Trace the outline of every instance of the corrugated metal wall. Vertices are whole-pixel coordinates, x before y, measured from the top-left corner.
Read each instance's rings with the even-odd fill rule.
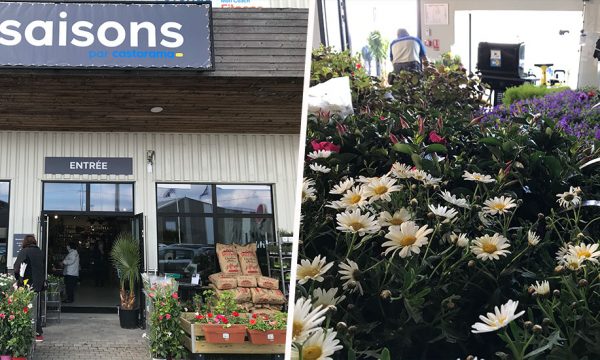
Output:
[[[155,182],[263,183],[273,184],[276,207],[276,221],[279,228],[292,230],[296,177],[296,169],[299,137],[295,135],[252,135],[204,134],[124,133],[27,132],[15,132],[5,131],[0,133],[0,180],[11,180],[9,238],[15,233],[37,233],[42,203],[42,180],[100,181],[135,181],[135,213],[143,212],[147,216],[146,237],[148,269],[156,269],[156,227]],[[45,156],[102,157],[132,157],[134,162],[134,176],[84,175],[45,175],[43,169]],[[146,150],[155,150],[156,158],[153,173],[146,173]],[[12,250],[9,240],[9,255]]]
[[[310,0],[270,0],[271,7],[276,8],[309,8],[310,4]]]

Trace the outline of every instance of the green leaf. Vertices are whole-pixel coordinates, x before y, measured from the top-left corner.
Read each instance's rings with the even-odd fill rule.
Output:
[[[380,360],[391,360],[391,356],[389,350],[386,348],[384,348],[381,354]]]
[[[447,147],[441,144],[430,144],[425,148],[425,152],[428,153],[438,152],[439,153],[447,153]]]
[[[422,169],[423,168],[422,163],[422,159],[418,154],[414,154],[414,152],[411,156],[413,163],[418,169]]]
[[[395,143],[392,148],[394,151],[410,155],[416,153],[417,149],[413,146],[409,144]]]
[[[348,352],[348,356],[347,359],[350,360],[356,360],[356,355],[354,351],[355,350],[350,349]]]
[[[496,138],[491,137],[487,137],[485,138],[479,139],[478,143],[489,145],[497,146],[501,146],[503,144]]]
[[[552,156],[545,156],[544,159],[544,163],[550,174],[553,178],[556,178],[560,176],[561,172],[561,164],[559,160],[556,157]]]

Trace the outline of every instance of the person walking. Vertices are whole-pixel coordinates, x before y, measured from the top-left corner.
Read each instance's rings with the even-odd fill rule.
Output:
[[[78,279],[79,275],[79,255],[76,249],[76,244],[73,242],[68,242],[67,249],[68,253],[63,262],[64,268],[63,273],[65,281],[66,291],[67,295],[67,299],[64,303],[72,303],[74,300],[74,294]]]
[[[30,285],[35,294],[33,304],[35,305],[36,323],[36,342],[40,342],[44,340],[43,335],[41,316],[42,316],[41,307],[41,293],[44,289],[45,279],[44,256],[38,245],[34,235],[26,235],[23,241],[21,250],[19,252],[14,267],[14,273],[18,286]]]
[[[391,42],[390,47],[390,60],[392,61],[394,68],[394,73],[398,73],[401,71],[405,71],[422,72],[422,63],[427,63],[426,50],[421,40],[416,37],[410,36],[407,30],[401,27],[397,32],[397,39]]]

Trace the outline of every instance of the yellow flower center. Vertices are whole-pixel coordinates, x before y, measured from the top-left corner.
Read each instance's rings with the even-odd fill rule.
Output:
[[[590,251],[586,248],[582,249],[581,249],[577,252],[577,256],[580,258],[587,258],[591,257],[591,255]]]
[[[487,253],[491,254],[497,251],[497,247],[495,244],[491,243],[486,243],[482,245],[482,250]]]
[[[321,272],[318,268],[314,267],[310,266],[312,267],[300,267],[297,269],[298,275],[297,273],[298,277],[303,278],[308,277],[312,278],[316,276]]]
[[[506,204],[502,203],[494,203],[496,204],[492,204],[491,207],[492,208],[498,211],[501,211],[505,209],[506,208]]]
[[[400,244],[403,246],[409,246],[413,244],[414,244],[417,239],[414,235],[406,235],[400,239]]]
[[[400,224],[404,223],[403,219],[398,217],[393,217],[390,221],[391,224],[397,226],[402,225]]]
[[[354,231],[357,231],[363,228],[364,227],[362,223],[358,222],[354,222],[350,224],[350,227],[352,227]]]
[[[360,202],[362,198],[363,197],[359,194],[355,194],[351,196],[349,200],[351,204],[356,204]]]
[[[301,333],[304,327],[304,325],[302,322],[298,321],[294,321],[293,324],[293,338],[294,338],[298,337]]]
[[[315,360],[319,359],[323,352],[322,353],[322,348],[319,346],[309,346],[303,348],[303,359],[306,360]]]
[[[507,320],[507,318],[504,314],[500,314],[497,318],[497,321],[499,326],[503,326],[505,321]]]
[[[373,191],[375,194],[380,195],[384,194],[388,191],[388,187],[384,185],[381,185],[374,188]]]
[[[473,179],[478,181],[482,180],[482,176],[480,175],[475,175],[475,174],[471,177],[473,177]]]

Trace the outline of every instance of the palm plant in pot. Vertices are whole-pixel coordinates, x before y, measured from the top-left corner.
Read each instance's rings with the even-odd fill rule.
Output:
[[[120,282],[120,302],[119,317],[121,327],[131,329],[137,327],[138,311],[136,307],[136,301],[135,288],[140,279],[140,264],[141,258],[139,250],[138,241],[128,232],[119,234],[111,251],[111,260],[118,273]]]

